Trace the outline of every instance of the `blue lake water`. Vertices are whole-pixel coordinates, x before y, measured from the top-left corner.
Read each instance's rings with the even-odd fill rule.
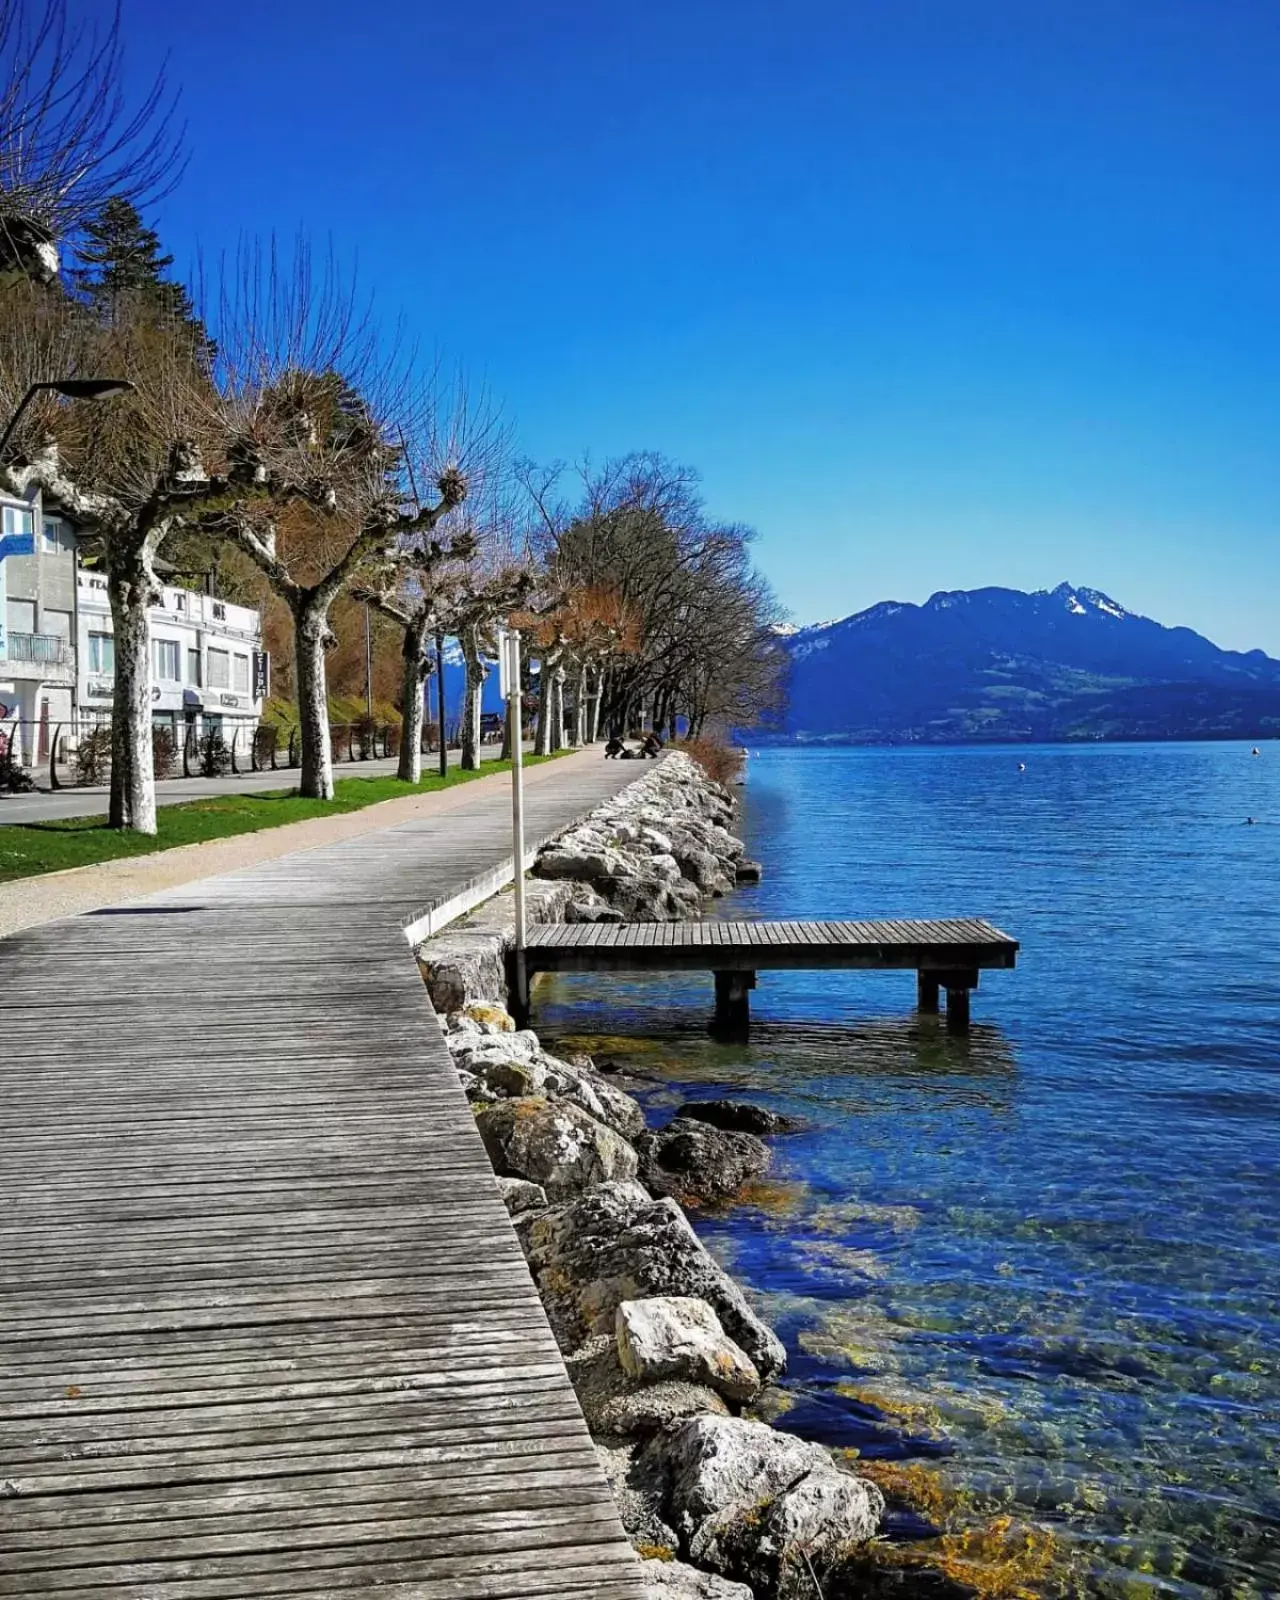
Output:
[[[719,914],[769,917],[986,915],[1023,942],[1017,972],[984,975],[967,1041],[914,1014],[914,979],[898,974],[760,974],[748,1046],[715,1045],[706,1035],[711,979],[562,980],[540,996],[537,1023],[548,1035],[623,1035],[604,1049],[641,1074],[649,1114],[660,1121],[692,1086],[745,1092],[805,1120],[805,1131],[774,1141],[776,1190],[696,1225],[788,1340],[785,1426],[871,1458],[926,1465],[985,1517],[1004,1512],[1052,1532],[1067,1564],[1045,1586],[1096,1595],[1262,1596],[1280,1593],[1280,764],[1280,745],[1204,744],[911,750],[765,750],[750,761],[741,825],[766,881],[720,904]]]

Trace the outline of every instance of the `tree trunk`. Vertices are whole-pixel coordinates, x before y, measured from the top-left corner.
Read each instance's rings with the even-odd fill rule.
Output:
[[[157,832],[152,746],[152,712],[148,609],[155,585],[149,581],[145,556],[138,554],[108,562],[107,578],[114,633],[115,675],[112,726],[112,757],[109,808],[109,827],[151,835]]]
[[[557,666],[552,676],[551,693],[551,708],[550,747],[552,753],[561,750],[565,743],[564,688],[566,673],[562,664]]]
[[[591,745],[598,741],[600,730],[600,715],[604,682],[604,673],[602,668],[597,668],[591,686],[587,709],[586,742]]]
[[[554,682],[557,660],[555,653],[549,652],[542,657],[540,665],[537,712],[534,741],[534,754],[544,756],[550,753],[551,743],[552,704],[554,693]]]
[[[325,653],[328,640],[327,609],[309,603],[304,599],[294,612],[296,673],[301,741],[301,765],[299,791],[303,797],[332,800],[334,796],[331,745],[328,711]]]
[[[402,672],[401,695],[402,732],[398,763],[397,776],[402,781],[416,785],[421,779],[421,749],[424,714],[424,688],[427,675],[425,653],[427,623],[425,619],[405,626],[402,642]]]
[[[477,629],[468,627],[461,631],[460,641],[465,663],[465,689],[461,736],[460,767],[465,770],[477,770],[480,764],[480,730],[483,686],[488,673],[480,655]]]

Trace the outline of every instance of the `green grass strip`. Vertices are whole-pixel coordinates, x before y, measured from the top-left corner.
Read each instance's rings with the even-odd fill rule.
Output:
[[[151,836],[109,829],[105,816],[56,819],[33,823],[0,825],[0,883],[8,881],[273,828],[305,820],[356,811],[381,802],[444,789],[482,777],[509,772],[509,761],[488,761],[477,772],[451,768],[445,779],[434,773],[413,786],[390,776],[336,778],[333,802],[303,798],[293,789],[210,797],[158,807],[158,833]],[[555,757],[525,757],[524,764],[530,766]]]

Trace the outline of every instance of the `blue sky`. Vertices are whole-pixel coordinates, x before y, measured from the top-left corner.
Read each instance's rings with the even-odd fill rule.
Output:
[[[798,622],[846,613],[884,598],[920,600],[937,588],[1091,584],[1164,621],[1192,624],[1229,647],[1280,647],[1280,11],[1271,0],[870,0],[621,5],[490,0],[446,7],[414,0],[228,0],[202,8],[126,0],[126,30],[139,73],[167,49],[189,125],[190,170],[156,220],[181,259],[231,246],[244,231],[331,236],[391,321],[402,309],[422,343],[463,361],[501,396],[526,452],[541,459],[654,447],[700,468],[711,510],[759,528],[758,560]]]

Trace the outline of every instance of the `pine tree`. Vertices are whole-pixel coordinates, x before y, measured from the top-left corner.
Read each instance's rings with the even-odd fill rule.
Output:
[[[157,231],[146,226],[134,204],[117,196],[107,201],[94,218],[86,224],[76,254],[81,265],[71,273],[78,288],[101,314],[111,318],[121,298],[126,296],[153,313],[158,321],[189,324],[201,350],[210,355],[213,349],[202,323],[197,318],[186,288],[165,276],[175,260],[171,254],[163,254]]]

